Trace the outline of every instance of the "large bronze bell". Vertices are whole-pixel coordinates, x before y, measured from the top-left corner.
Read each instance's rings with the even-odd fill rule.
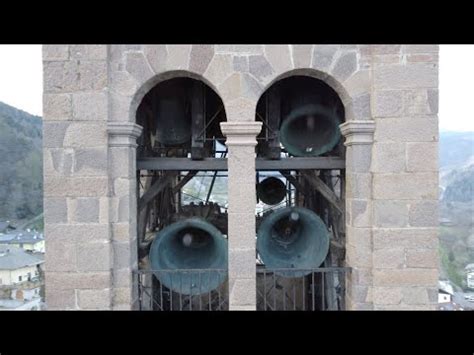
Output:
[[[166,287],[178,293],[186,295],[197,295],[207,293],[215,289],[225,281],[228,261],[228,250],[227,241],[216,227],[201,218],[193,217],[172,224],[166,227],[159,232],[152,243],[149,255],[151,267],[155,276]]]
[[[318,268],[324,261],[328,253],[329,247],[329,233],[325,224],[315,213],[308,209],[300,207],[287,207],[276,210],[263,219],[258,230],[257,237],[257,249],[259,254],[267,269],[272,270],[277,274],[284,277],[299,277],[312,273],[311,269]]]

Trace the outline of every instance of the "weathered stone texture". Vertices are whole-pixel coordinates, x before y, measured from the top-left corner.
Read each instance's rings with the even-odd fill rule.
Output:
[[[213,86],[223,101],[228,122],[237,122],[247,128],[255,119],[255,108],[259,98],[270,83],[292,71],[324,80],[338,92],[345,107],[346,120],[354,123],[344,128],[346,143],[346,264],[353,268],[347,279],[346,301],[348,309],[431,309],[436,302],[438,241],[437,236],[438,46],[397,45],[96,45],[50,45],[43,48],[44,72],[44,166],[47,302],[50,309],[131,309],[136,298],[136,286],[132,281],[132,270],[137,267],[136,235],[135,130],[129,126],[128,136],[121,136],[121,123],[134,122],[133,109],[155,80],[172,78],[178,73],[202,78]],[[255,253],[255,130],[252,134],[228,136],[229,156],[229,284],[231,309],[255,309],[256,296]]]

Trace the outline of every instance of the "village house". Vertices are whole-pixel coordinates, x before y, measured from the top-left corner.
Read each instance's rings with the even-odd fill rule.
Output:
[[[44,254],[28,252],[19,247],[7,245],[0,245],[0,310],[5,309],[18,309],[37,310],[41,308],[41,301],[42,273],[41,266],[44,262]]]
[[[27,229],[25,230],[13,230],[6,233],[0,233],[0,245],[11,245],[19,247],[26,251],[44,253],[45,251],[45,243],[43,234],[34,230]]]

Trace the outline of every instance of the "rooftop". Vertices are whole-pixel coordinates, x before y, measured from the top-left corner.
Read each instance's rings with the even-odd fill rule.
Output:
[[[43,234],[36,231],[26,230],[18,230],[14,231],[11,231],[7,233],[0,233],[0,244],[14,244],[27,243],[34,244],[44,240]]]
[[[41,253],[30,253],[25,251],[21,248],[13,246],[0,245],[0,270],[14,270],[25,267],[38,265],[44,263],[44,255]]]

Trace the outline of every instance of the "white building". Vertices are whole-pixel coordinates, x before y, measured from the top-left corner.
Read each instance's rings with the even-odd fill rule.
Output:
[[[4,245],[0,245],[0,310],[5,309],[30,309],[28,310],[40,309],[41,299],[41,272],[40,265],[44,263],[44,257],[42,253],[36,253],[28,252],[16,246]]]
[[[454,294],[454,290],[452,286],[449,281],[443,281],[439,281],[438,303],[450,303],[452,302],[452,298]]]
[[[471,289],[474,289],[474,264],[468,264],[465,268],[466,273],[466,277],[467,287]]]
[[[39,232],[32,230],[28,229],[26,230],[18,230],[10,231],[6,233],[0,233],[0,245],[11,245],[19,247],[27,251],[45,253],[45,243],[43,234]]]

